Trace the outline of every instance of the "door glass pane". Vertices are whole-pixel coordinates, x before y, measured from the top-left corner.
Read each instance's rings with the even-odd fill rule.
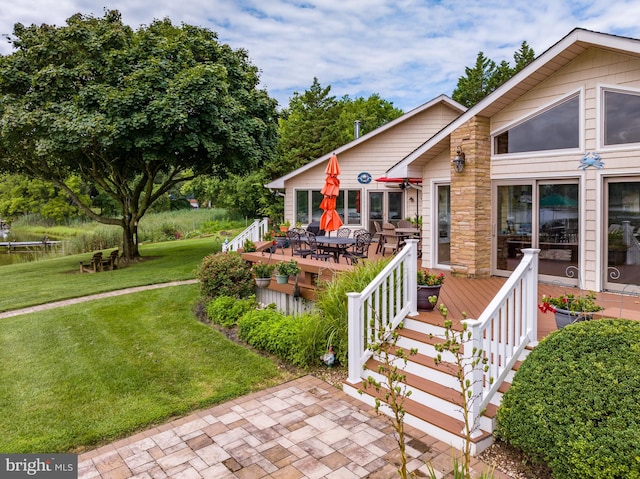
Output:
[[[381,227],[383,220],[383,192],[369,192],[369,226],[368,228],[370,232],[376,232],[374,221],[379,222]]]
[[[640,248],[638,240],[640,236],[640,182],[610,182],[608,186],[608,214],[606,242],[607,246],[607,287],[615,286],[612,289],[621,289],[621,285],[640,285]]]
[[[309,190],[297,190],[296,193],[295,217],[295,221],[300,223],[307,224],[310,222],[309,197]]]
[[[352,225],[357,225],[361,224],[360,190],[349,190],[347,194],[348,207],[348,211],[347,224]]]
[[[521,260],[522,256],[521,249],[530,248],[532,244],[532,185],[506,185],[497,187],[497,221],[498,239],[496,244],[497,250],[497,270],[513,271]]]
[[[388,216],[387,220],[391,223],[396,226],[399,220],[403,219],[403,200],[404,192],[388,192]]]
[[[320,207],[321,202],[323,198],[323,196],[319,190],[313,190],[312,193],[312,222],[319,222],[322,215],[323,211]]]
[[[579,224],[579,211],[578,184],[540,184],[538,191],[539,225],[538,232],[538,245],[540,249],[539,260],[539,273],[543,275],[549,275],[567,277],[577,277],[578,272],[579,248],[578,228]]]
[[[437,264],[450,264],[450,185],[438,185],[438,224],[437,259]]]

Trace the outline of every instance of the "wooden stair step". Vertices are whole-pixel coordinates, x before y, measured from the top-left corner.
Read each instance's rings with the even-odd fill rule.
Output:
[[[438,411],[415,401],[405,397],[403,407],[406,413],[449,433],[458,437],[463,438],[464,423]],[[365,390],[363,382],[361,382],[350,386],[362,391],[367,394],[384,402],[384,391],[377,392],[372,386],[368,386]],[[490,432],[483,431],[476,437],[471,438],[471,443],[478,443],[490,436]]]
[[[403,373],[406,378],[405,382],[407,385],[453,404],[460,407],[462,406],[462,399],[460,394],[458,391],[421,377],[404,371]],[[365,363],[366,368],[372,371],[378,371],[378,366],[384,366],[384,363],[372,358]]]

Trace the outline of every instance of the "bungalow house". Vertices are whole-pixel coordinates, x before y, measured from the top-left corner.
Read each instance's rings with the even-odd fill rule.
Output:
[[[539,248],[539,278],[595,290],[628,291],[640,284],[640,40],[576,28],[481,102],[467,110],[444,94],[382,127],[336,150],[341,168],[341,193],[337,208],[347,226],[375,231],[373,221],[395,222],[406,217],[422,216],[422,266],[442,268],[467,277],[508,276],[519,263],[523,248]],[[319,219],[324,169],[333,151],[265,186],[285,191],[285,218],[305,224]]]

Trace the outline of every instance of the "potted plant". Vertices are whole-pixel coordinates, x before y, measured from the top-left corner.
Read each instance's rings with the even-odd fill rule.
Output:
[[[265,241],[273,241],[274,239],[274,232],[270,230],[267,230],[263,235],[262,240]]]
[[[420,311],[432,311],[438,299],[441,287],[444,282],[444,273],[435,273],[428,270],[417,270],[417,309]],[[431,301],[430,298],[435,296],[435,299]]]
[[[275,243],[276,241],[276,246],[280,248],[287,248],[289,245],[288,239],[286,236],[286,232],[280,231],[274,231],[273,233]]]
[[[269,284],[273,273],[275,269],[275,265],[270,264],[266,263],[258,262],[253,264],[252,268],[252,272],[254,276],[255,281],[258,288],[266,288]]]
[[[299,264],[293,259],[287,262],[285,261],[280,261],[276,266],[276,279],[279,284],[287,284],[289,276],[297,275],[300,271]]]
[[[287,232],[289,229],[291,223],[287,220],[288,221],[282,221],[284,222],[280,223],[280,231],[283,232]]]
[[[583,320],[588,320],[593,318],[593,313],[605,309],[595,302],[596,296],[593,291],[589,291],[588,293],[582,296],[576,296],[572,294],[564,294],[557,297],[549,297],[545,295],[542,296],[542,302],[539,306],[540,310],[545,313],[550,311],[555,313],[556,324],[559,329],[571,323]]]

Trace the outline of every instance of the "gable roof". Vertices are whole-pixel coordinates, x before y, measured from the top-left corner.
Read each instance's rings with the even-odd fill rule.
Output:
[[[387,171],[387,176],[399,177],[414,176],[416,172],[411,170],[411,165],[420,157],[420,164],[436,156],[449,147],[449,135],[458,128],[475,116],[481,116],[490,117],[545,80],[554,73],[575,59],[591,46],[626,54],[640,54],[640,40],[632,38],[602,33],[576,28],[489,95],[467,110],[460,116]]]
[[[289,173],[266,184],[265,187],[272,189],[280,189],[285,188],[285,182],[290,179],[328,160],[334,153],[339,154],[349,150],[392,128],[397,125],[434,106],[440,103],[445,103],[452,108],[461,112],[465,112],[466,108],[446,95],[443,94],[387,123],[364,135],[324,155]]]

